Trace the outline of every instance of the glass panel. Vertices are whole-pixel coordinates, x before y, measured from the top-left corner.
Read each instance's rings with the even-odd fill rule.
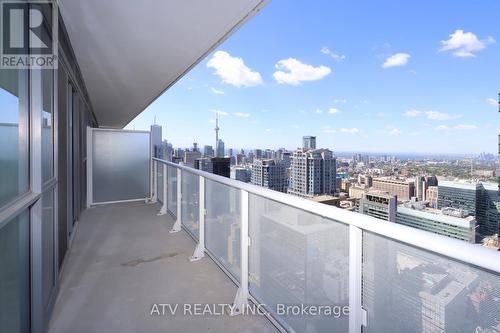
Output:
[[[349,278],[349,229],[347,225],[320,217],[304,211],[267,199],[251,194],[249,206],[250,215],[249,222],[249,231],[251,239],[249,266],[250,293],[273,313],[289,331],[304,332],[348,332]],[[278,304],[293,306],[330,306],[331,315],[283,315],[282,308],[278,308]]]
[[[29,233],[28,212],[24,212],[16,218],[0,228],[0,332],[29,332],[30,296],[30,285]]]
[[[157,195],[158,199],[162,204],[163,202],[163,172],[164,164],[159,162],[157,164]]]
[[[48,306],[48,305],[53,288],[55,284],[54,271],[55,267],[54,254],[54,197],[53,190],[51,190],[42,194],[42,264],[43,270],[42,275],[43,297],[44,307]]]
[[[168,194],[167,203],[167,208],[172,215],[176,216],[177,214],[177,168],[169,166],[167,168],[168,183],[167,188],[167,196]]]
[[[42,122],[42,181],[44,182],[51,179],[54,175],[54,151],[53,128],[53,79],[54,71],[48,69],[46,70],[42,70],[42,83],[43,99]]]
[[[239,282],[241,274],[240,257],[240,238],[241,216],[241,199],[240,190],[206,179],[206,196],[205,200],[206,204],[205,232],[206,238],[205,240],[207,249],[214,255],[223,266],[229,270]]]
[[[93,190],[94,202],[103,202],[147,198],[149,196],[150,188],[150,142],[149,133],[143,132],[122,131],[114,130],[93,130]]]
[[[363,306],[368,312],[368,326],[365,332],[497,332],[500,324],[500,276],[485,271],[450,259],[364,231],[363,236]]]
[[[29,150],[28,105],[28,84],[27,71],[22,70],[4,69],[0,69],[0,76],[0,185],[0,207],[28,190],[29,186],[29,180],[28,157]]]
[[[182,171],[182,223],[193,236],[197,239],[199,238],[199,176],[190,173],[186,171]]]

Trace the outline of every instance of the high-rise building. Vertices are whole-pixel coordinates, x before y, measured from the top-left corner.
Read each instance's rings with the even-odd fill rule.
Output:
[[[251,181],[251,170],[248,168],[242,167],[236,166],[238,167],[231,167],[230,174],[230,178],[233,179],[248,183],[249,182]]]
[[[230,159],[225,157],[215,157],[211,159],[214,174],[230,178]]]
[[[224,143],[220,138],[217,143],[216,152],[216,157],[224,157],[225,155],[225,147]]]
[[[280,162],[275,160],[269,159],[264,160],[255,160],[252,165],[251,180],[252,184],[268,188],[274,190],[282,192],[286,192],[287,188],[287,175],[285,166]]]
[[[194,141],[192,151],[197,152],[199,152],[198,144],[199,143],[195,142]]]
[[[429,203],[429,207],[433,208],[437,208],[438,194],[438,186],[429,186],[426,191],[426,193],[425,200]]]
[[[310,197],[322,194],[334,194],[336,187],[336,160],[332,152],[327,149],[317,149],[313,150],[303,149],[299,149],[294,152],[291,162],[288,193],[304,197]]]
[[[398,200],[402,201],[409,200],[414,196],[415,188],[414,181],[408,181],[399,179],[379,178],[373,178],[372,183],[373,189],[376,190],[390,193],[391,194],[397,196]]]
[[[262,151],[261,149],[256,149],[255,152],[255,159],[261,159],[263,158]]]
[[[214,150],[212,146],[210,145],[205,145],[204,148],[204,157],[214,157]]]
[[[194,168],[203,171],[213,173],[213,167],[211,159],[209,158],[203,157],[205,158],[197,158],[194,163]]]
[[[371,191],[367,193],[364,193],[361,198],[359,204],[359,213],[371,216],[380,219],[392,222],[396,222],[397,202],[397,198],[396,196],[386,192],[376,191]]]
[[[184,159],[183,161],[185,165],[192,167],[194,167],[195,161],[196,159],[201,158],[201,153],[198,151],[185,151],[184,155]]]
[[[424,201],[428,200],[427,195],[427,190],[429,186],[436,186],[438,185],[437,178],[434,176],[417,176],[414,181],[415,185],[415,196],[418,201]]]
[[[162,127],[159,125],[155,124],[150,126],[151,134],[151,146],[152,156],[159,158],[163,158],[162,153],[163,153],[162,148]]]
[[[316,149],[316,137],[314,136],[303,136],[303,143],[302,148],[305,149]]]
[[[460,182],[440,181],[438,187],[438,209],[449,207],[467,210],[472,214],[476,216],[476,222],[478,226],[478,233],[482,236],[491,236],[500,232],[500,198],[498,194],[498,185],[494,183],[468,182]]]

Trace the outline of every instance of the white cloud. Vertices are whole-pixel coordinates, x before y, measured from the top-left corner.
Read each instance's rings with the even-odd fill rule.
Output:
[[[335,114],[340,112],[341,111],[336,108],[329,108],[328,113],[331,114]]]
[[[210,111],[212,112],[222,116],[227,116],[230,114],[221,110],[213,109],[211,110]]]
[[[407,53],[397,53],[388,57],[382,65],[383,68],[388,68],[392,67],[403,66],[407,64],[409,59],[411,55]]]
[[[394,128],[388,132],[390,133],[388,134],[393,135],[400,135],[402,133],[401,130],[397,129],[399,128]]]
[[[466,124],[459,124],[461,125],[452,126],[442,125],[435,127],[435,130],[446,132],[455,131],[470,130],[474,130],[478,128],[476,125]]]
[[[234,57],[224,51],[216,51],[208,62],[206,67],[216,69],[215,74],[219,76],[222,80],[225,83],[233,85],[237,87],[249,87],[259,85],[263,83],[263,81],[260,73],[252,70],[246,66],[242,58]]]
[[[215,123],[215,119],[209,119],[209,123]]]
[[[211,87],[211,91],[215,94],[220,95],[224,95],[225,93],[224,91],[216,89],[217,88]]]
[[[315,112],[317,114],[322,114],[323,112],[324,111],[320,109],[316,109]]]
[[[353,134],[358,133],[360,132],[358,128],[341,128],[341,132],[346,133],[348,133]]]
[[[330,134],[336,133],[336,130],[334,129],[328,128],[324,128],[322,131],[323,133]]]
[[[274,79],[279,83],[294,85],[298,85],[302,82],[307,81],[312,81],[319,80],[325,77],[331,73],[331,69],[328,67],[322,65],[317,67],[311,65],[305,64],[296,59],[292,58],[281,60],[274,66],[277,70],[273,75]]]
[[[462,30],[457,30],[448,36],[451,37],[447,40],[441,41],[442,47],[439,51],[453,51],[453,55],[459,57],[475,57],[475,52],[485,49],[487,45],[496,42],[492,37],[487,37],[486,39],[480,40],[478,38],[474,33],[470,32],[465,32]]]
[[[269,128],[268,128],[264,130],[266,131],[264,132],[270,132],[273,130]]]
[[[493,106],[498,106],[498,101],[493,98],[488,98],[487,97],[486,102],[489,104]]]
[[[461,124],[453,127],[453,129],[458,130],[473,130],[479,128],[475,125],[463,124]]]
[[[268,113],[271,111],[267,109],[262,109],[261,112],[264,113]]]
[[[233,113],[235,116],[240,117],[246,118],[250,117],[250,114],[248,113],[237,112]]]
[[[461,115],[456,114],[452,114],[434,111],[426,111],[425,113],[428,119],[435,120],[443,121],[444,120],[456,119],[461,117]]]
[[[333,102],[337,104],[341,103],[343,104],[347,103],[347,99],[334,99]]]
[[[322,53],[326,55],[328,55],[333,59],[337,61],[341,61],[346,59],[346,56],[341,54],[338,54],[330,50],[328,47],[324,46],[323,46],[320,51]]]
[[[412,117],[417,117],[421,115],[422,113],[422,111],[418,110],[409,110],[404,113],[404,116],[414,118]]]
[[[378,117],[382,117],[381,118],[388,116],[388,114],[384,112],[379,112],[375,115]]]

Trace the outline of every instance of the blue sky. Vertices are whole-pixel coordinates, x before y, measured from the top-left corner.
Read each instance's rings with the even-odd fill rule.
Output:
[[[175,146],[189,147],[195,139],[200,145],[214,144],[214,110],[220,110],[220,135],[228,148],[295,148],[300,145],[302,135],[317,135],[318,146],[331,148],[335,151],[461,153],[496,152],[500,130],[500,117],[495,103],[500,87],[500,25],[498,21],[500,2],[493,0],[473,1],[298,1],[274,0],[174,86],[160,97],[130,124],[129,128],[146,129],[157,116],[157,123],[163,126],[164,137]]]

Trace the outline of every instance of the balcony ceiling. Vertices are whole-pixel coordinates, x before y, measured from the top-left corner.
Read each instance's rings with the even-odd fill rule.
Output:
[[[171,86],[266,4],[270,0],[151,0],[147,1],[99,0],[60,0],[60,10],[90,98],[94,112],[100,127],[122,128],[126,125],[160,95]]]

